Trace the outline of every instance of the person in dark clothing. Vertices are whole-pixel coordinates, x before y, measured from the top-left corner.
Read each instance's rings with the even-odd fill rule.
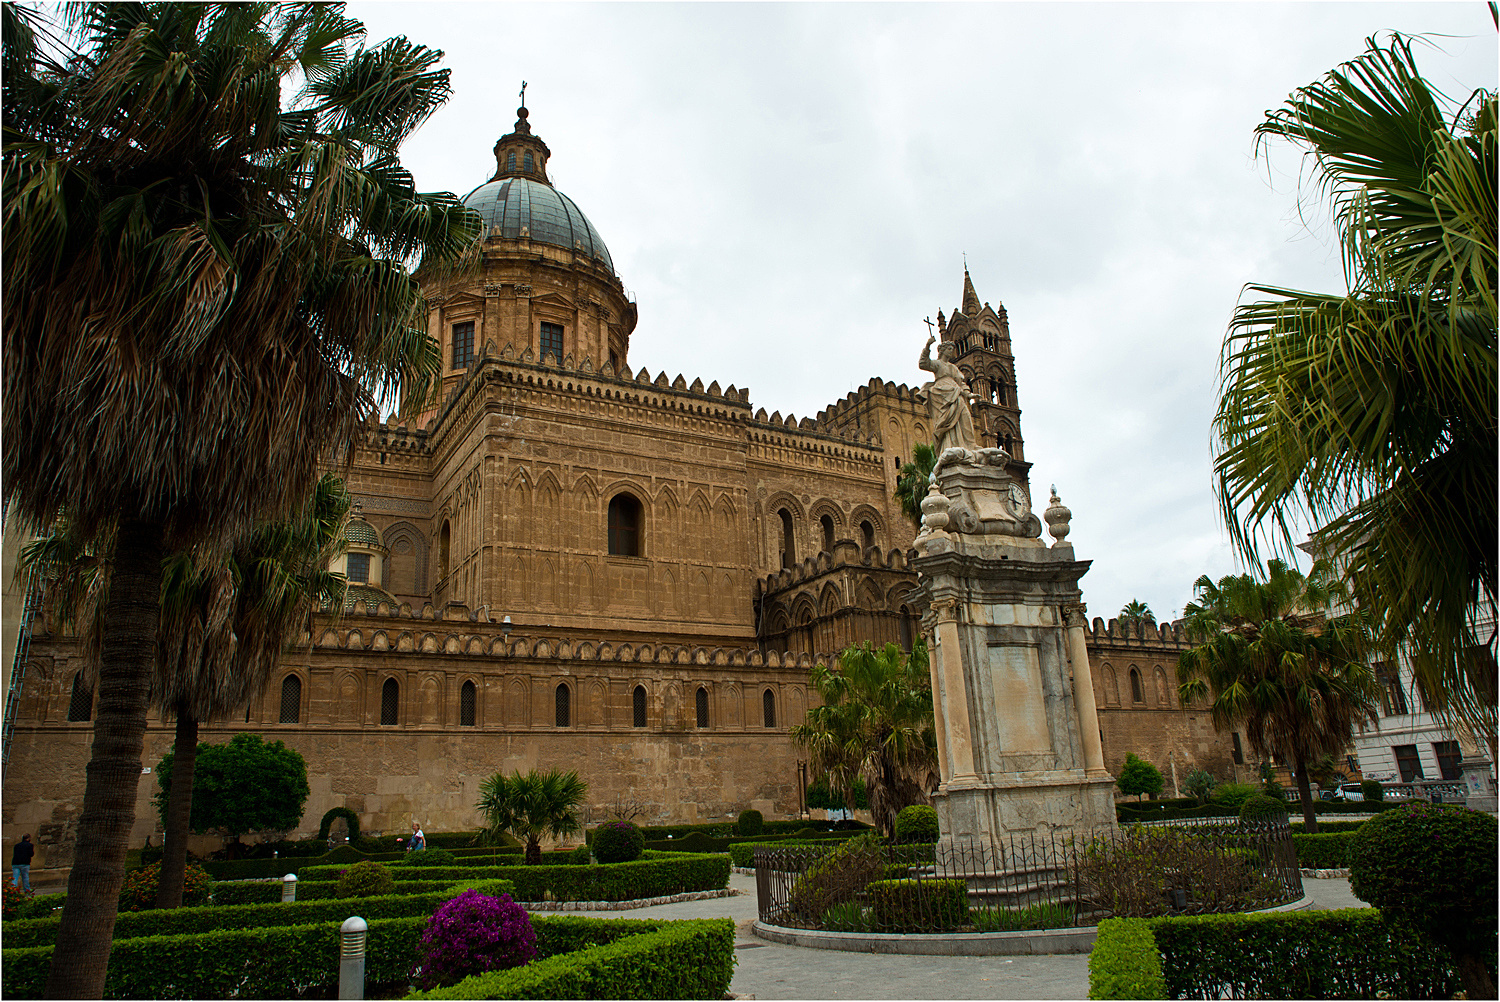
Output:
[[[35,850],[30,834],[25,834],[13,850],[11,863],[13,871],[13,885],[27,891],[31,890],[29,874],[30,866]]]

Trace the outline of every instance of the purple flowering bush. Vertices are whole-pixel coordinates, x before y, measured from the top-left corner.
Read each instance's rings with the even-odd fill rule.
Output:
[[[617,863],[634,861],[641,857],[644,847],[644,833],[631,822],[621,820],[606,823],[596,829],[591,843],[594,857],[601,863]]]
[[[413,974],[414,983],[422,990],[453,985],[471,975],[493,970],[523,966],[536,956],[536,936],[526,911],[504,892],[497,898],[470,889],[442,905],[432,917],[418,947],[418,962]]]

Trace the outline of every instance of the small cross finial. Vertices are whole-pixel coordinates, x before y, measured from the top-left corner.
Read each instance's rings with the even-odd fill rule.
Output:
[[[931,334],[934,326],[933,321],[929,318],[924,318],[924,322],[929,326],[929,333]]]
[[[523,108],[525,105],[525,91],[527,84],[527,82],[523,80],[520,93],[520,103]]]

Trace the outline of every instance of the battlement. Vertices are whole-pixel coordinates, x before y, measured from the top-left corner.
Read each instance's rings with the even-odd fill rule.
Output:
[[[847,551],[855,548],[852,541],[844,540],[836,544],[833,553],[826,550],[791,567],[757,580],[756,585],[757,596],[775,593],[802,584],[834,569],[845,566],[901,571],[911,571],[910,554],[897,548],[884,553],[877,547],[870,547],[859,552],[857,561],[849,559]]]
[[[1123,621],[1116,618],[1109,619],[1107,623],[1102,618],[1094,617],[1090,630],[1090,642],[1098,644],[1123,645],[1167,645],[1184,649],[1193,646],[1185,634],[1181,620],[1168,624],[1158,624],[1148,621]]]

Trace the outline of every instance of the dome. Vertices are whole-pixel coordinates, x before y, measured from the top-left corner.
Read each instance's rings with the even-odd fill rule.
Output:
[[[369,523],[356,519],[348,522],[345,527],[344,538],[349,544],[377,547],[381,546],[378,534]]]
[[[608,250],[599,234],[573,201],[546,183],[519,177],[504,177],[487,182],[463,197],[463,204],[480,214],[487,233],[499,227],[499,236],[505,239],[520,239],[524,228],[531,240],[577,251],[602,262],[613,276],[614,270]]]

